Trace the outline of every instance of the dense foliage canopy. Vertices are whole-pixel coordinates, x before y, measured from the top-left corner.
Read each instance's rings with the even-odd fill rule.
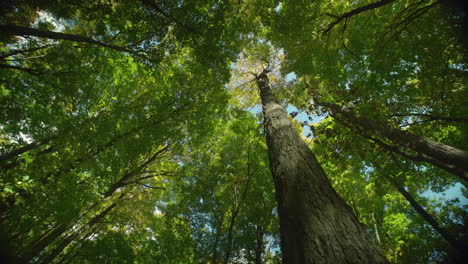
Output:
[[[271,173],[256,79],[267,68],[273,92],[288,111],[295,129],[314,152],[336,191],[353,210],[373,243],[381,248],[390,263],[456,263],[466,247],[468,159],[467,16],[466,5],[454,0],[378,0],[340,1],[260,0],[85,0],[79,1],[8,0],[0,2],[0,218],[1,258],[11,263],[281,263],[280,232],[274,183]]]

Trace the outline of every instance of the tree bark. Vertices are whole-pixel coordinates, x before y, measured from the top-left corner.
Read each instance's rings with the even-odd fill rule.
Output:
[[[280,224],[281,247],[284,264],[333,263],[388,263],[383,253],[374,245],[370,241],[365,231],[354,215],[351,209],[334,190],[323,170],[308,146],[293,129],[285,111],[271,92],[267,71],[265,69],[256,79],[263,106],[265,132],[271,169],[275,185]]]
[[[371,120],[363,116],[359,116],[350,110],[344,110],[339,106],[335,104],[326,102],[322,102],[314,98],[315,103],[332,111],[332,116],[339,121],[343,118],[351,125],[347,127],[354,130],[353,127],[360,127],[366,132],[371,132],[365,134],[374,134],[390,140],[396,147],[389,146],[382,142],[380,145],[391,151],[417,161],[424,161],[455,175],[465,182],[468,182],[468,152],[450,146],[445,144],[441,143],[395,128],[383,123],[375,120]],[[403,151],[400,151],[399,148],[406,148],[418,153],[418,156],[413,157]]]

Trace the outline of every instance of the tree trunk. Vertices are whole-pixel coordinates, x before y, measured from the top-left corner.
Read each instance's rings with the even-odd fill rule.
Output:
[[[25,264],[30,262],[34,257],[39,255],[42,251],[44,249],[52,243],[56,239],[68,229],[69,225],[70,224],[62,224],[51,232],[46,236],[36,243],[30,246],[26,249],[22,255],[16,262],[16,264]]]
[[[270,88],[269,80],[264,70],[256,79],[263,105],[264,125],[271,169],[275,185],[280,223],[281,247],[284,264],[333,263],[388,263],[383,253],[374,245],[370,242],[365,231],[352,212],[352,210],[333,189],[327,177],[309,147],[294,130],[283,108],[277,101]]]
[[[378,245],[381,246],[382,242],[381,244],[380,234],[379,233],[377,221],[375,217],[375,213],[373,212],[372,211],[371,215],[373,223],[376,239]]]
[[[363,129],[365,134],[374,134],[390,140],[396,147],[390,146],[382,142],[375,142],[391,151],[416,161],[424,161],[430,163],[435,166],[445,170],[457,176],[468,183],[468,152],[425,138],[419,136],[390,126],[386,124],[360,116],[349,110],[344,110],[336,104],[318,101],[317,98],[313,98],[316,104],[327,108],[333,112],[332,116],[342,122],[341,117],[347,121],[350,129],[356,130],[352,126],[359,126]],[[407,148],[417,153],[419,155],[414,157],[399,150],[401,148]]]
[[[101,220],[116,206],[118,202],[115,202],[109,206],[103,211],[97,215],[92,218],[81,230],[82,231],[77,231],[63,239],[62,242],[57,245],[57,247],[52,250],[40,263],[41,264],[47,264],[54,260],[56,256],[60,254],[65,248],[83,232],[88,228],[92,227]],[[122,194],[120,198],[124,197],[123,196]]]
[[[227,244],[226,253],[224,259],[224,263],[228,264],[231,257],[232,245],[232,244],[234,233],[234,227],[236,219],[240,211],[240,209],[246,197],[249,187],[251,179],[250,164],[250,146],[248,151],[247,170],[247,179],[245,188],[243,191],[241,198],[237,204],[235,204],[235,207],[231,213],[231,216],[228,230],[227,239]]]
[[[431,227],[449,243],[452,247],[458,251],[460,255],[468,248],[455,239],[446,229],[441,227],[435,218],[426,211],[412,196],[402,185],[388,177],[389,179],[398,190],[406,199],[418,214],[424,218]]]
[[[254,252],[255,252],[255,256],[254,263],[257,264],[262,264],[262,254],[264,249],[264,245],[263,241],[264,237],[264,233],[262,225],[258,225],[256,228],[256,246]]]

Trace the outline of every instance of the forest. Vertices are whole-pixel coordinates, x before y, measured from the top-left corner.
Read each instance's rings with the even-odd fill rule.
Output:
[[[468,188],[468,3],[456,0],[66,0],[0,0],[0,262],[8,264],[147,264],[216,264],[463,263],[468,257]]]

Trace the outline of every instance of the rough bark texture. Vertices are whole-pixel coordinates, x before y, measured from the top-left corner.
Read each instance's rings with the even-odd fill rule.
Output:
[[[275,185],[280,223],[281,246],[284,264],[333,263],[388,263],[383,254],[368,238],[364,229],[353,214],[351,209],[341,198],[332,187],[327,177],[312,152],[307,145],[294,130],[283,108],[276,100],[271,91],[269,81],[265,71],[256,78],[263,105],[264,122],[270,165]]]
[[[391,145],[383,146],[387,149],[411,159],[428,162],[435,166],[445,170],[457,176],[464,181],[468,181],[468,152],[413,134],[409,132],[394,128],[386,124],[369,119],[363,116],[359,116],[349,110],[344,110],[339,106],[333,103],[321,102],[315,98],[314,101],[319,105],[330,109],[333,113],[332,115],[340,121],[341,118],[345,119],[348,123],[356,125],[362,128],[367,135],[377,135],[391,141],[397,147],[393,149]],[[398,149],[405,148],[417,152],[418,156],[413,156]],[[386,144],[381,141],[381,145]]]

